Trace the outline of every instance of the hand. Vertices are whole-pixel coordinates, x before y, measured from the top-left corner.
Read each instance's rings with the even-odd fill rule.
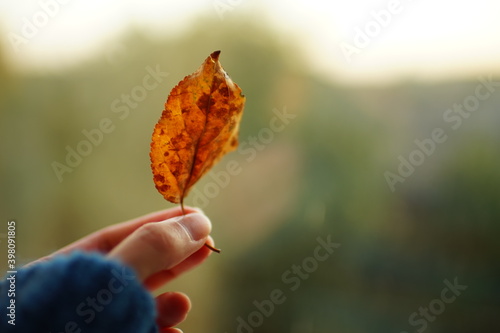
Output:
[[[168,282],[179,275],[203,262],[212,253],[203,243],[213,245],[213,241],[209,234],[211,230],[211,224],[207,217],[198,210],[186,206],[184,217],[179,207],[142,216],[136,219],[107,227],[69,245],[47,257],[38,260],[47,260],[54,255],[67,253],[75,250],[88,251],[97,251],[122,262],[135,270],[139,278],[148,290],[153,290]],[[156,297],[157,312],[158,314],[157,323],[162,332],[179,332],[179,330],[171,328],[184,320],[191,307],[190,300],[185,294],[174,292],[167,292]]]

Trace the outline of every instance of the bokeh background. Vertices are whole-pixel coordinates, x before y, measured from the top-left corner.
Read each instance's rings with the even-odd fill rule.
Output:
[[[49,253],[97,229],[173,205],[165,201],[154,189],[148,156],[151,134],[170,89],[186,75],[192,73],[212,51],[222,49],[221,62],[231,78],[243,88],[247,101],[239,139],[243,148],[226,156],[210,175],[204,176],[186,203],[201,206],[213,222],[213,238],[223,251],[163,290],[179,290],[190,294],[194,308],[181,327],[187,332],[289,332],[293,333],[424,332],[500,332],[499,238],[500,204],[500,42],[499,3],[492,0],[458,1],[344,1],[340,2],[216,0],[212,1],[14,1],[0,0],[0,212],[2,253],[6,253],[5,245],[6,221],[16,219],[18,261],[22,264]],[[319,238],[340,244],[323,262],[312,258]],[[99,127],[103,119],[109,119],[113,129],[89,147],[85,134]],[[446,280],[467,286],[448,304],[441,299]],[[258,309],[276,288],[282,291],[284,300],[271,311]],[[159,72],[155,89],[144,89],[144,77],[153,70]],[[87,154],[67,165],[68,148]],[[237,174],[224,177],[229,163],[239,165]],[[58,176],[53,163],[67,166]],[[427,318],[419,310],[430,306]]]

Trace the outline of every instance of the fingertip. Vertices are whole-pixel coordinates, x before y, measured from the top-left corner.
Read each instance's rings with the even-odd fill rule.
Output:
[[[156,297],[156,303],[158,314],[157,323],[159,327],[165,327],[165,328],[174,326],[182,322],[186,317],[191,308],[191,302],[188,296],[183,293],[179,292],[167,292]]]
[[[160,328],[160,332],[163,333],[182,333],[184,332],[180,329],[176,328],[164,327],[166,328]]]
[[[210,221],[206,215],[199,213],[191,213],[186,215],[181,219],[177,221],[187,232],[190,238],[195,241],[199,241],[207,238],[211,231],[212,226]]]
[[[206,240],[206,244],[207,243],[211,246],[215,246],[214,240],[213,240],[212,236],[209,235]]]

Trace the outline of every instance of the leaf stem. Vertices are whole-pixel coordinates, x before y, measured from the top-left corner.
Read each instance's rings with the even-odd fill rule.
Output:
[[[219,253],[221,252],[221,250],[216,248],[212,246],[207,243],[203,244],[208,248],[214,252]]]

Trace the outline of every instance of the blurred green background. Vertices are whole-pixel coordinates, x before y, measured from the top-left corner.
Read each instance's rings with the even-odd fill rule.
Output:
[[[188,22],[188,27],[175,34],[149,31],[136,22],[75,63],[62,60],[60,66],[24,68],[13,56],[8,27],[4,28],[0,52],[0,216],[5,234],[7,220],[16,219],[18,261],[24,264],[105,226],[171,206],[154,189],[148,158],[151,134],[170,89],[186,75],[192,73],[213,50],[221,49],[221,64],[248,97],[240,134],[241,149],[225,157],[186,200],[188,204],[201,206],[212,221],[214,242],[224,251],[162,290],[180,290],[190,295],[194,308],[181,328],[188,332],[342,332],[500,332],[500,276],[498,236],[500,216],[500,93],[498,65],[477,72],[457,69],[452,76],[427,79],[405,73],[388,81],[383,76],[369,81],[337,80],[334,75],[322,75],[307,55],[306,36],[287,35],[256,9],[232,6],[222,19],[210,2],[207,10]],[[95,130],[106,117],[114,128],[89,148],[84,132]],[[88,154],[58,177],[53,162],[67,165],[68,147]],[[453,302],[441,302],[446,280],[468,286]],[[319,238],[340,244],[324,261],[313,259]],[[159,67],[158,86],[152,90],[142,89],[144,76]],[[241,170],[237,175],[223,176],[228,163],[237,162]],[[275,289],[283,291],[282,303],[267,307]],[[441,129],[441,142],[431,141],[434,129]],[[430,317],[412,314],[430,306]],[[133,96],[129,106],[121,99],[124,94]],[[417,166],[400,166],[402,159]],[[480,82],[490,78],[493,83],[485,86]],[[489,95],[483,99],[476,98],[478,92]],[[429,53],[440,53],[429,44]],[[465,103],[462,114],[455,107]],[[55,34],[54,28],[39,33]],[[405,46],[396,44],[394,53]],[[397,21],[387,28],[397,29]],[[339,66],[353,66],[342,61]]]

